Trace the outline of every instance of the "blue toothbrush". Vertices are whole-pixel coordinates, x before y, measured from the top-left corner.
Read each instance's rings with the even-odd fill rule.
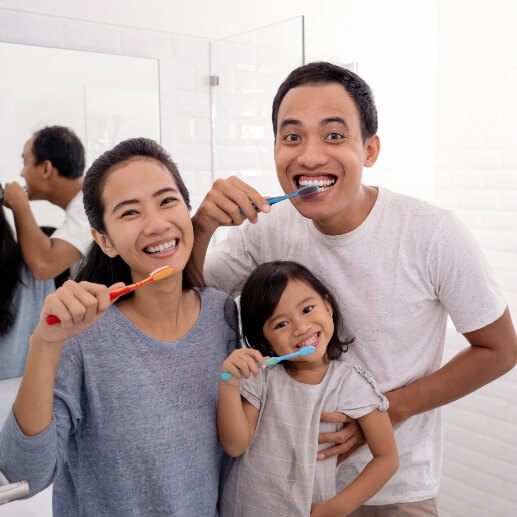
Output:
[[[317,349],[312,345],[303,348],[296,352],[282,356],[278,357],[273,357],[265,360],[266,366],[273,366],[284,360],[290,359],[294,357],[300,356],[307,355],[315,351]],[[221,379],[226,380],[230,379],[234,375],[230,372],[221,372]]]
[[[304,196],[312,194],[319,190],[319,186],[316,184],[312,184],[303,187],[293,193],[281,196],[279,196],[267,199],[266,200],[269,205],[271,205],[290,198],[298,196]],[[257,206],[252,202],[253,207],[258,210]],[[243,212],[241,208],[240,208],[241,215]]]

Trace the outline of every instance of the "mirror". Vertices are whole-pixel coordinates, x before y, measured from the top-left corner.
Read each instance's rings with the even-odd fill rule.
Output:
[[[19,175],[22,166],[21,155],[24,144],[34,132],[48,125],[61,125],[71,127],[84,144],[86,152],[86,168],[101,153],[125,138],[143,136],[160,141],[159,86],[158,60],[62,49],[5,43],[0,43],[0,114],[0,140],[3,144],[0,156],[0,182],[15,181],[23,182]],[[58,226],[63,215],[60,209],[44,201],[32,202],[32,207],[39,225]]]

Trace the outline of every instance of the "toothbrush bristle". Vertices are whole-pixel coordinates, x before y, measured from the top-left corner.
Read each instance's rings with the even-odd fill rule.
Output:
[[[311,345],[301,349],[300,354],[301,355],[307,355],[315,351],[317,349],[313,346]]]
[[[316,184],[311,184],[313,185],[309,185],[305,186],[298,190],[298,195],[303,196],[312,194],[318,191],[320,187]]]

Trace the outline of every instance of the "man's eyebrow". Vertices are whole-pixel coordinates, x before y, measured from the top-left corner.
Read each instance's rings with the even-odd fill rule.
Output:
[[[334,123],[338,123],[342,125],[348,130],[348,126],[346,122],[343,118],[338,116],[333,117],[328,117],[320,121],[320,126],[322,127],[328,124]],[[279,130],[283,129],[286,126],[292,125],[297,126],[301,126],[302,122],[297,119],[284,119],[279,126]]]
[[[342,125],[348,130],[348,126],[346,122],[342,117],[336,116],[334,117],[329,117],[324,119],[320,122],[320,126],[324,126],[331,123],[338,123]]]
[[[279,127],[279,130],[283,129],[285,127],[290,125],[301,126],[301,121],[296,119],[284,119],[281,123]]]
[[[140,201],[137,199],[129,199],[120,202],[113,208],[112,213],[114,213],[121,208],[125,206],[138,203]],[[161,195],[167,192],[172,192],[179,193],[178,189],[171,187],[166,187],[157,191],[153,194],[153,198]]]

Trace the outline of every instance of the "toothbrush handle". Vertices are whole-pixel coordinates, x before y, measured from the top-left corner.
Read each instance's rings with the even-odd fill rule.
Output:
[[[135,283],[131,285],[122,287],[109,292],[110,300],[112,300],[135,289],[137,287]],[[61,320],[57,316],[53,315],[48,315],[45,322],[49,325],[53,325],[59,323]]]
[[[267,366],[272,366],[278,363],[278,358],[270,358],[265,360],[266,367]],[[231,372],[226,371],[221,373],[221,379],[223,380],[227,380],[234,376]],[[259,363],[256,363],[257,367],[260,367]],[[238,370],[242,373],[240,369]]]
[[[287,195],[279,196],[267,199],[266,200],[269,205],[272,205],[279,202],[284,200],[298,195],[297,191],[296,193]],[[251,203],[255,210],[258,210],[258,207],[253,203]],[[244,213],[242,209],[243,208],[239,208],[240,213],[242,214]]]

